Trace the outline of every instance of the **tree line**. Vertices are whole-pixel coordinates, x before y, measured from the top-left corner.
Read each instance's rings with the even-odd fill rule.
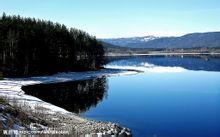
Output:
[[[104,54],[104,50],[102,44],[96,40],[96,38],[83,31],[73,28],[67,28],[65,25],[48,21],[32,18],[25,18],[18,16],[7,16],[4,12],[0,19],[0,72],[2,72],[4,76],[28,76],[45,74],[49,74],[62,71],[74,71],[95,70],[100,68],[105,63]]]

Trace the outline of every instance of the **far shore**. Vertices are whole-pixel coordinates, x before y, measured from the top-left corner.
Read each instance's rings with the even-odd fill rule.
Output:
[[[113,56],[112,57],[116,56],[114,57],[119,56],[167,56],[178,55],[182,56],[180,55],[220,55],[220,53],[214,53],[216,52],[211,53],[193,52],[186,52],[182,53],[176,52],[165,52],[161,53],[157,52],[153,52],[151,53],[145,53],[141,54],[137,53],[109,53],[104,56],[109,57]]]

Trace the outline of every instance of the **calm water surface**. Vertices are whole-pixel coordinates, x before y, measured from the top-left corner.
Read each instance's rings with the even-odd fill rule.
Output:
[[[65,83],[50,85],[52,84],[43,85],[32,87],[26,87],[26,93],[37,96],[42,99],[73,112],[79,113],[81,116],[98,120],[116,122],[132,129],[133,135],[136,137],[220,137],[220,58],[176,57],[136,57],[134,58],[130,58],[112,59],[108,66],[113,66],[134,67],[142,70],[145,72],[134,75],[112,77]],[[50,93],[54,95],[49,98],[47,97]],[[79,97],[81,99],[75,99]]]

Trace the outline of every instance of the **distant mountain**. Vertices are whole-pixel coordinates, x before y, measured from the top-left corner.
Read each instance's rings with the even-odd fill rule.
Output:
[[[147,49],[137,48],[133,48],[125,47],[115,46],[115,45],[104,42],[102,42],[102,44],[104,48],[106,54],[112,53],[117,54],[117,53],[121,54],[121,53],[125,54],[138,53],[136,54],[141,53],[139,54],[143,53],[147,53],[148,51]]]
[[[115,45],[123,47],[136,48],[164,48],[168,49],[175,48],[191,48],[210,47],[220,47],[220,32],[209,32],[205,33],[196,33],[188,34],[183,36],[177,37],[156,37],[152,36],[138,37],[125,38],[105,39],[100,39],[101,41]]]
[[[103,39],[99,39],[102,41],[110,44],[119,46],[124,47],[126,47],[137,48],[133,45],[137,45],[144,44],[149,41],[154,40],[159,38],[160,37],[150,36],[146,36],[142,37],[138,37],[122,38],[117,38]]]

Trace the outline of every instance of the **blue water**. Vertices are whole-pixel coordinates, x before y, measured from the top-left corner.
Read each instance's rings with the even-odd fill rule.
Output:
[[[209,60],[198,58],[188,58],[170,57],[166,58],[162,57],[158,58],[140,57],[142,58],[133,58],[117,60],[110,63],[110,65],[120,65],[125,66],[129,64],[129,66],[141,67],[145,63],[153,64],[161,69],[169,70],[171,71],[164,71],[160,72],[156,71],[150,71],[146,70],[145,72],[134,75],[111,77],[107,78],[108,86],[106,97],[94,107],[92,107],[81,115],[85,117],[98,120],[116,122],[129,128],[132,130],[133,136],[138,137],[220,137],[220,68],[220,59],[209,59]],[[177,68],[172,71],[172,67],[179,67]],[[154,70],[153,66],[150,70]]]
[[[220,58],[212,57],[185,57],[143,56],[141,57],[113,58],[109,60],[107,67],[118,67],[142,70],[144,72],[132,75],[112,77],[92,78],[87,80],[59,83],[31,85],[22,87],[25,93],[36,97],[72,112],[77,113],[85,117],[98,120],[115,122],[131,129],[134,137],[220,137]]]

